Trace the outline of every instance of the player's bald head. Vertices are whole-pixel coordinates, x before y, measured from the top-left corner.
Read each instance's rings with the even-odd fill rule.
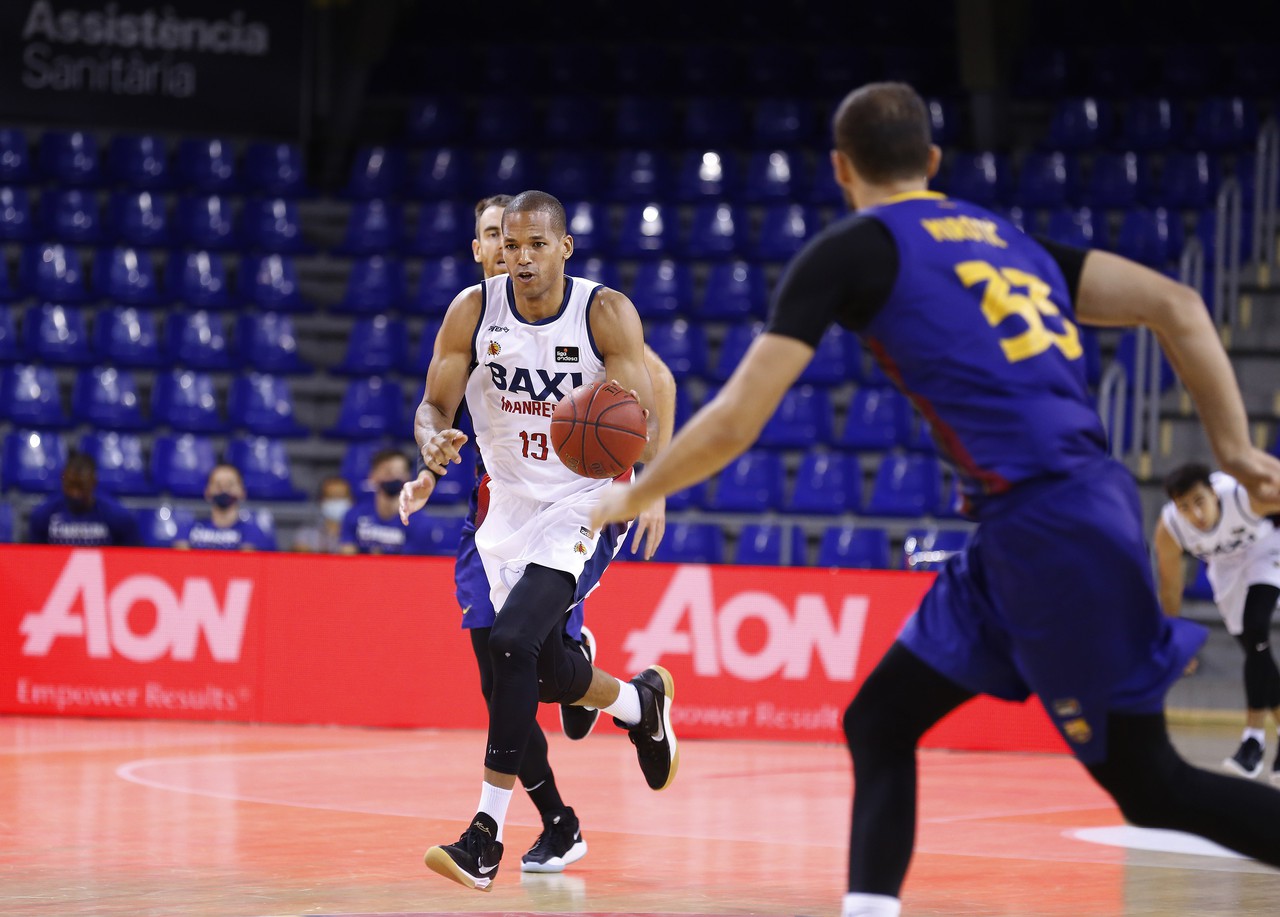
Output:
[[[931,130],[927,107],[917,92],[909,84],[898,82],[879,82],[865,85],[847,95],[837,109],[833,119],[833,135],[836,149],[847,157],[864,181],[876,184],[926,177],[930,168]]]
[[[547,214],[551,231],[562,237],[567,234],[567,219],[566,212],[561,202],[551,194],[536,190],[529,190],[518,194],[507,203],[503,213],[505,233],[505,221],[508,216],[518,213],[543,213]]]

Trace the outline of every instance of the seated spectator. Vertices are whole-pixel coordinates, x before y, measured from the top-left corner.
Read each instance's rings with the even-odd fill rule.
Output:
[[[399,494],[404,483],[412,477],[409,460],[395,448],[378,451],[371,459],[368,481],[374,493],[359,500],[343,519],[341,535],[341,551],[345,554],[426,554],[429,544],[429,518],[421,513],[410,516],[408,526],[402,523],[399,516]]]
[[[141,544],[140,530],[133,514],[109,496],[97,490],[96,465],[93,458],[86,453],[74,452],[68,458],[61,476],[61,493],[50,497],[33,511],[29,521],[29,540],[34,543],[86,546],[128,545],[136,546]]]
[[[251,550],[276,550],[275,536],[265,532],[246,514],[242,514],[240,506],[245,498],[245,489],[240,472],[233,464],[220,463],[212,469],[207,480],[204,498],[212,506],[209,520],[197,520],[179,528],[173,547],[181,549]]]
[[[341,532],[343,519],[353,504],[351,487],[345,478],[335,475],[322,480],[319,490],[318,518],[311,524],[297,529],[292,548],[297,552],[324,553],[341,553]]]

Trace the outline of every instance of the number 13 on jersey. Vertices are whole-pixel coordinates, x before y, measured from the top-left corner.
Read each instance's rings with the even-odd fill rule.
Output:
[[[956,273],[967,289],[985,283],[981,304],[983,315],[994,330],[1007,318],[1016,315],[1023,319],[1027,327],[1019,333],[1002,337],[1000,343],[1006,358],[1012,363],[1031,358],[1053,347],[1058,348],[1067,359],[1074,360],[1083,355],[1077,328],[1048,297],[1052,287],[1038,277],[1014,268],[999,268],[986,261],[966,261],[956,265]],[[1045,325],[1044,317],[1053,317],[1064,330],[1060,334]],[[1024,288],[1026,292],[1013,292],[1013,287]]]

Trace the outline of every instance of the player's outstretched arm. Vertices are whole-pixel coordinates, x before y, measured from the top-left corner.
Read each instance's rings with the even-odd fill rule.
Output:
[[[1156,563],[1157,583],[1157,591],[1161,606],[1166,615],[1177,617],[1180,613],[1185,583],[1185,570],[1181,548],[1162,520],[1157,520],[1153,539]]]
[[[648,462],[657,453],[659,429],[653,386],[645,363],[643,329],[637,310],[626,296],[616,291],[606,288],[601,290],[591,306],[589,319],[592,336],[605,363],[605,378],[616,382],[624,388],[635,392],[641,406],[648,411],[648,441],[639,461]]]
[[[1202,299],[1194,290],[1147,268],[1110,253],[1093,250],[1086,255],[1080,278],[1076,306],[1077,317],[1085,323],[1107,326],[1145,325],[1155,333],[1164,351],[1194,401],[1219,466],[1246,486],[1252,500],[1264,505],[1280,499],[1280,460],[1254,447],[1250,441],[1247,418],[1235,375]]]

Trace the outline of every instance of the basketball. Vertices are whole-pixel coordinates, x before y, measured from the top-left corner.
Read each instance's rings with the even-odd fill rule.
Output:
[[[639,458],[647,442],[647,425],[642,407],[631,393],[615,383],[597,382],[580,386],[558,403],[552,415],[551,436],[554,449],[563,464],[579,475],[596,479],[617,477],[631,467]]]

